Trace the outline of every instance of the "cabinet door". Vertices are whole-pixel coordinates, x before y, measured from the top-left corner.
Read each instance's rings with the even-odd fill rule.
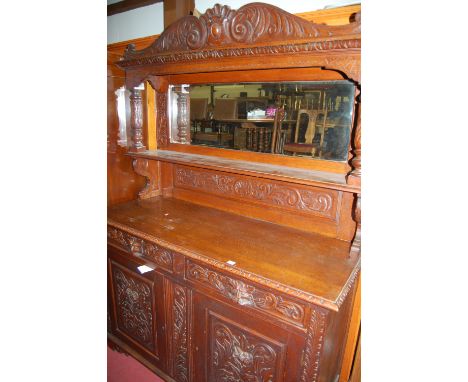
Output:
[[[194,294],[194,310],[193,329],[194,335],[194,381],[231,382],[273,382],[286,381],[295,382],[299,380],[300,359],[304,345],[304,339],[299,335],[267,321],[261,320],[238,308],[200,294]]]
[[[129,255],[110,247],[108,253],[111,302],[113,317],[113,333],[127,344],[136,350],[143,356],[161,368],[165,357],[164,323],[163,308],[164,298],[162,278],[157,272],[153,271],[143,274],[138,271],[137,267],[145,263],[128,259]]]

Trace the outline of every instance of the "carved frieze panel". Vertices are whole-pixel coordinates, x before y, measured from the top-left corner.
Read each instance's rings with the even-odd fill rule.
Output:
[[[216,291],[225,297],[242,306],[247,306],[268,313],[299,326],[304,327],[305,310],[305,306],[279,295],[259,289],[242,281],[229,277],[194,263],[187,261],[187,266],[186,277],[190,280],[200,283]]]
[[[173,267],[173,255],[170,251],[153,243],[151,243],[120,230],[113,227],[108,226],[107,234],[109,239],[133,254],[138,257],[146,257],[168,271],[172,271]]]
[[[154,320],[155,320],[153,303],[154,299],[153,294],[153,283],[139,278],[124,270],[114,263],[113,264],[112,271],[113,277],[115,300],[115,307],[117,315],[117,324],[118,330],[122,332],[152,352],[157,353],[156,342],[156,334],[154,330]]]
[[[241,328],[227,321],[222,320],[216,316],[210,316],[209,336],[208,340],[210,344],[210,349],[209,380],[218,382],[272,382],[282,380],[281,365],[281,361],[284,355],[282,347],[272,340],[251,331],[247,328]]]
[[[252,178],[245,176],[195,169],[183,166],[175,166],[175,173],[174,182],[176,187],[192,189],[223,196],[232,197],[248,201],[259,203],[268,206],[276,206],[290,211],[308,213],[332,219],[336,217],[337,200],[338,196],[337,192],[332,190],[323,190],[316,188],[282,183],[264,179]]]
[[[187,319],[187,293],[185,288],[174,283],[173,292],[173,302],[172,306],[173,322],[173,339],[172,337],[174,353],[174,379],[178,382],[188,382],[188,338],[187,330],[188,332]]]

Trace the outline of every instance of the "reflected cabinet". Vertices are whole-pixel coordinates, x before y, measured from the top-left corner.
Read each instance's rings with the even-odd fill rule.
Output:
[[[361,236],[360,199],[361,156],[360,129],[360,12],[347,25],[333,26],[314,24],[268,4],[252,3],[235,10],[218,4],[198,17],[188,15],[168,27],[149,47],[137,51],[130,44],[117,65],[125,70],[125,105],[120,112],[123,127],[116,144],[126,146],[135,173],[146,179],[137,199],[108,208],[108,345],[130,355],[167,381],[348,382],[350,368],[342,360],[351,358],[355,347],[348,333],[357,322],[352,309],[358,298],[356,287],[360,272],[360,246]]]

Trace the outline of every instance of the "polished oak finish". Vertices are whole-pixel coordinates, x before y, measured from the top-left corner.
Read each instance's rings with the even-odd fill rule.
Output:
[[[334,27],[311,23],[270,5],[252,2],[236,10],[217,5],[199,17],[187,16],[170,25],[152,45],[139,51],[130,46],[118,64],[126,73],[126,87],[132,92],[130,121],[131,125],[128,159],[132,160],[135,172],[147,179],[137,199],[110,207],[108,211],[108,249],[109,289],[108,324],[109,340],[169,381],[235,381],[334,382],[348,379],[349,367],[342,364],[354,350],[357,282],[360,272],[360,72],[360,13],[347,25]],[[178,108],[188,115],[186,99],[169,104],[168,88],[185,84],[255,82],[268,80],[273,82],[298,81],[349,80],[356,85],[351,141],[347,163],[301,158],[285,158],[273,153],[243,152],[190,145],[183,119],[176,134],[180,143],[173,143],[168,106]],[[144,97],[135,90],[146,81],[154,88],[155,128],[145,121]],[[140,274],[139,265],[148,265],[153,270]],[[149,148],[148,134],[152,134],[153,142]]]

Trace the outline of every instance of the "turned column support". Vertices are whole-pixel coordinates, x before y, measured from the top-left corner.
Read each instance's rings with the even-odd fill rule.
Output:
[[[177,95],[177,135],[178,143],[185,144],[189,144],[190,142],[190,96],[188,91],[183,84],[174,88],[174,91]]]
[[[132,88],[130,92],[130,99],[131,119],[130,124],[132,140],[132,144],[129,151],[136,152],[143,151],[147,148],[143,144],[143,111],[141,89],[137,88]]]
[[[135,158],[133,161],[133,167],[136,173],[146,178],[146,185],[144,189],[140,191],[138,195],[139,199],[146,199],[157,196],[161,195],[160,178],[160,164],[158,161],[150,160],[142,158]]]
[[[359,97],[357,95],[355,108],[356,122],[353,141],[353,157],[350,163],[352,167],[352,171],[348,174],[347,183],[359,186],[361,185],[361,115]],[[353,257],[359,256],[361,252],[361,195],[360,192],[355,195],[355,201],[353,213],[353,217],[356,223],[356,230],[350,251],[350,256]]]

